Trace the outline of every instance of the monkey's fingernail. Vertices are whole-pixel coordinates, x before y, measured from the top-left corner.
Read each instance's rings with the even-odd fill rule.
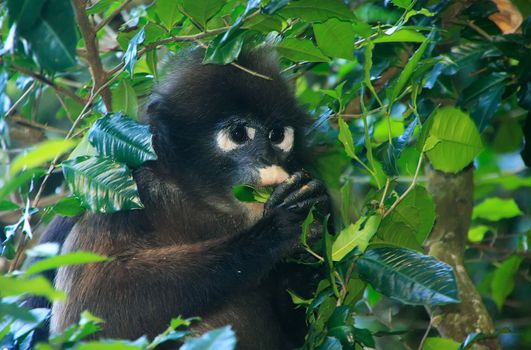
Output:
[[[300,190],[302,192],[308,190],[310,187],[306,184],[302,186]]]

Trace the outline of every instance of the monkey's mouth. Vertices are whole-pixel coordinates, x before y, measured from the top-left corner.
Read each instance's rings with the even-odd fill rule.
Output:
[[[289,175],[283,168],[277,165],[274,165],[258,169],[259,175],[259,179],[257,185],[261,187],[274,186],[278,185],[288,179]]]

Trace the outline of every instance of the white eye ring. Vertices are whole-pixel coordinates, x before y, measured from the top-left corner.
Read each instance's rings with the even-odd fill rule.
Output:
[[[289,152],[293,148],[294,136],[294,129],[291,127],[285,127],[284,130],[284,136],[283,140],[279,143],[275,145],[275,146],[279,148],[284,152]]]
[[[222,130],[217,133],[216,138],[217,146],[224,152],[229,152],[243,145],[245,143],[237,143],[233,141],[230,135],[230,129],[227,128]],[[245,129],[247,136],[248,140],[253,140],[255,136],[256,132],[256,128],[247,127],[246,125]]]

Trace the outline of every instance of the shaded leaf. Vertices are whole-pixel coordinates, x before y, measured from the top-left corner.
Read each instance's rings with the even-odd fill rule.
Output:
[[[41,10],[46,0],[7,0],[7,7],[9,15],[9,22],[11,25],[16,22],[17,30],[20,34],[30,31],[33,27],[40,19]]]
[[[180,349],[181,350],[231,350],[235,349],[236,343],[236,337],[235,333],[230,326],[226,326],[221,328],[215,329],[208,332],[197,338],[188,339]]]
[[[499,310],[501,310],[506,299],[514,289],[514,279],[520,265],[523,260],[523,258],[519,256],[511,256],[496,268],[491,284],[492,297],[496,304]]]
[[[154,3],[155,7],[155,12],[166,29],[171,31],[174,25],[180,20],[182,16],[179,10],[179,1],[173,0],[158,0]],[[200,2],[199,0],[195,2]]]
[[[121,210],[138,209],[143,207],[139,197],[136,185],[132,177],[131,171],[124,165],[118,164],[110,160],[98,157],[90,157],[86,156],[66,161],[62,163],[63,172],[66,180],[71,190],[87,209],[97,212],[109,213]]]
[[[137,119],[138,111],[138,100],[134,89],[126,79],[122,79],[118,85],[112,91],[112,105],[111,107],[113,112],[121,112],[128,116],[132,118]]]
[[[79,199],[75,197],[67,197],[62,199],[52,207],[53,212],[62,216],[66,216],[71,217],[81,215],[85,210],[82,205]]]
[[[242,49],[246,32],[242,30],[237,30],[232,33],[231,36],[224,40],[225,36],[223,33],[219,35],[211,41],[205,53],[203,63],[208,64],[219,64],[223,65],[231,63],[237,59]]]
[[[358,261],[358,271],[361,278],[370,283],[376,290],[389,297],[407,304],[418,305],[440,305],[459,302],[456,278],[452,268],[448,265],[439,261],[432,257],[418,253],[412,250],[401,248],[384,247],[368,249]]]
[[[343,58],[351,60],[354,59],[354,48],[355,32],[351,22],[341,21],[335,18],[331,18],[325,22],[313,24],[313,29],[318,47],[324,54],[332,57]]]
[[[320,49],[315,46],[310,40],[305,39],[287,38],[280,43],[277,47],[279,54],[295,62],[326,62],[330,59],[322,53]]]
[[[207,21],[210,19],[222,8],[225,2],[221,0],[180,0],[180,8],[183,13],[188,16],[192,18],[204,28],[206,28]]]
[[[331,18],[335,18],[347,20],[353,19],[353,15],[341,0],[329,0],[325,1],[319,0],[300,0],[296,1],[292,1],[284,8],[280,12],[281,16],[289,17],[300,18],[308,22],[321,22]]]
[[[46,172],[40,168],[34,168],[36,169],[31,169],[24,171],[8,181],[8,182],[4,183],[0,189],[0,199],[4,199],[7,195],[11,193],[25,184],[29,182],[33,179],[35,180],[41,177]]]
[[[140,124],[129,118],[125,117],[120,114],[110,114],[97,120],[88,133],[89,142],[97,149],[99,155],[109,157],[119,162],[124,163],[133,168],[137,167],[146,161],[157,159],[152,143],[152,136],[147,125]]]

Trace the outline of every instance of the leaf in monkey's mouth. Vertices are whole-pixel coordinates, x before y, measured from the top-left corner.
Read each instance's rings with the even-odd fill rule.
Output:
[[[232,190],[234,195],[239,201],[244,202],[252,202],[265,203],[269,198],[274,188],[274,187],[270,186],[260,187],[255,187],[248,185],[238,185],[234,186]]]

